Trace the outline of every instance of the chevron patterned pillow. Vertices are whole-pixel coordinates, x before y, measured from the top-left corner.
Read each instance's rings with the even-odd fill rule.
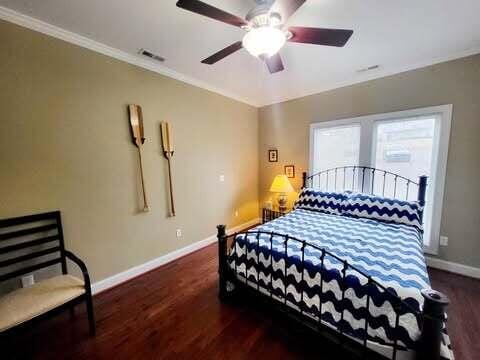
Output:
[[[423,211],[423,207],[417,202],[405,201],[364,194],[354,193],[349,193],[342,209],[344,215],[355,217],[372,219],[413,226],[422,231],[422,226],[421,215]]]
[[[295,209],[299,208],[304,209],[318,211],[330,214],[341,215],[343,206],[347,198],[347,195],[343,193],[327,192],[318,191],[311,188],[303,188],[295,205]]]

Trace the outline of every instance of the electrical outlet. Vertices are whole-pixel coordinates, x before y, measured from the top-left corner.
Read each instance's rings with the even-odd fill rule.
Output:
[[[236,216],[234,217],[238,217],[239,214],[238,211],[235,211],[234,215]]]
[[[223,174],[219,176],[219,180],[220,182],[224,182],[225,180],[225,174],[224,176]]]
[[[31,275],[23,276],[21,279],[22,287],[25,288],[33,285],[34,283],[34,276],[33,274],[29,274]]]
[[[176,237],[179,238],[182,236],[182,232],[181,229],[177,229],[176,232]]]
[[[448,246],[448,237],[446,236],[440,236],[440,245],[443,246]]]

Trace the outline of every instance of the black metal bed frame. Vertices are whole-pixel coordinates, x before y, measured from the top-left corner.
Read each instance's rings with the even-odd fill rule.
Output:
[[[0,269],[4,272],[0,274],[0,283],[41,269],[60,264],[62,274],[68,274],[67,259],[76,264],[81,270],[84,282],[85,292],[81,295],[43,314],[0,333],[1,344],[18,332],[30,327],[40,321],[50,318],[67,309],[73,314],[75,305],[85,302],[87,311],[90,335],[95,335],[95,325],[92,298],[90,277],[85,263],[71,252],[65,249],[62,223],[60,210],[46,213],[5,219],[0,219],[0,229],[7,229],[7,232],[0,232],[0,244],[7,240],[10,245],[0,246],[0,254],[2,258],[0,262]],[[27,261],[31,262],[11,271],[11,267]],[[32,251],[23,255],[11,255],[13,253],[25,250]],[[45,249],[38,250],[38,246],[48,245]],[[45,257],[51,257],[55,254],[59,254],[52,259],[45,259]],[[28,239],[33,236],[38,236],[34,239]]]
[[[387,180],[391,180],[393,184],[393,189],[392,198],[397,198],[397,190],[402,184],[405,185],[405,200],[408,200],[411,186],[418,186],[417,200],[421,206],[425,206],[425,199],[427,183],[427,175],[420,176],[418,182],[412,180],[397,174],[383,170],[375,168],[363,166],[343,166],[324,170],[310,176],[304,171],[302,175],[303,179],[303,187],[314,187],[326,191],[346,190],[357,191],[363,193],[375,194],[375,180],[380,181],[381,195],[385,196]],[[352,179],[351,187],[347,187],[347,180]],[[334,179],[330,180],[331,176]],[[341,184],[341,187],[336,186]]]
[[[252,291],[252,287],[247,285],[248,281],[255,284],[257,289],[253,293],[260,295],[277,307],[313,331],[337,338],[337,343],[342,347],[350,349],[363,358],[387,358],[368,347],[368,332],[370,313],[370,304],[371,290],[374,286],[385,292],[391,299],[396,316],[395,323],[395,333],[398,329],[400,316],[407,313],[412,314],[418,319],[421,326],[421,334],[416,350],[416,360],[440,360],[440,348],[443,327],[445,320],[445,309],[449,302],[448,298],[440,292],[430,289],[425,289],[421,292],[424,299],[424,306],[422,311],[417,311],[395,294],[379,283],[366,273],[329,251],[303,240],[284,234],[254,230],[236,233],[230,235],[226,234],[225,225],[217,225],[219,268],[219,296],[221,300],[227,300],[239,289]],[[228,265],[229,250],[235,247],[237,235],[256,236],[258,249],[260,235],[270,236],[270,255],[272,259],[272,240],[274,236],[284,238],[285,252],[288,242],[297,242],[301,244],[301,254],[302,284],[304,273],[304,260],[305,248],[310,247],[320,252],[320,271],[321,275],[319,295],[319,306],[316,323],[304,313],[303,288],[301,293],[300,310],[296,310],[287,305],[287,295],[286,288],[283,297],[283,302],[273,299],[273,287],[270,283],[269,289],[262,287],[268,294],[259,291],[260,287],[257,271],[257,278],[252,282],[245,271],[244,282],[238,279],[244,276]],[[394,182],[394,193],[396,194],[398,179],[404,180],[407,188],[406,195],[407,200],[410,186],[418,186],[417,200],[421,206],[425,205],[427,177],[422,175],[417,182],[406,178],[399,175],[375,168],[358,166],[349,166],[325,170],[310,176],[303,172],[303,186],[315,187],[315,179],[319,178],[316,185],[321,188],[322,175],[325,179],[326,190],[329,190],[329,173],[334,174],[333,191],[337,190],[338,173],[346,177],[349,169],[353,174],[353,186],[355,182],[355,172],[357,176],[357,187],[343,190],[364,191],[368,183],[370,192],[374,193],[375,176],[385,181],[389,176]],[[365,321],[365,337],[363,341],[355,340],[344,333],[342,325],[345,308],[345,293],[348,288],[345,278],[347,271],[360,275],[366,280],[367,293]],[[322,321],[323,278],[324,261],[327,256],[343,264],[341,273],[342,277],[340,287],[342,292],[341,309],[341,320],[336,330],[326,325]],[[392,348],[391,359],[396,360],[399,348],[397,337],[392,344],[386,344]],[[385,195],[385,182],[381,187]],[[288,276],[285,270],[284,277]]]

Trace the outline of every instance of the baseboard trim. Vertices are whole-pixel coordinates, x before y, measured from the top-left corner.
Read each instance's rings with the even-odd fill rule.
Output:
[[[96,294],[118,285],[129,280],[154,269],[207,246],[214,243],[217,239],[215,234],[204,239],[166,254],[162,256],[109,277],[101,280],[92,284],[92,293]],[[232,228],[228,229],[227,233],[231,233],[242,230],[260,223],[262,219],[256,218]]]
[[[480,279],[480,268],[478,268],[461,264],[440,259],[427,256],[426,259],[427,265],[433,268],[442,270],[461,275],[478,279]]]

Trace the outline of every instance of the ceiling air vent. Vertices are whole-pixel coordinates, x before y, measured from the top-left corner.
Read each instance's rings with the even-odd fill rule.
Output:
[[[377,70],[382,66],[378,65],[373,65],[368,67],[362,68],[356,71],[358,73],[362,73],[371,71],[376,70]]]
[[[160,62],[164,62],[165,60],[166,59],[149,51],[142,48],[143,49],[140,49],[138,53],[141,55],[145,56],[156,61]]]

